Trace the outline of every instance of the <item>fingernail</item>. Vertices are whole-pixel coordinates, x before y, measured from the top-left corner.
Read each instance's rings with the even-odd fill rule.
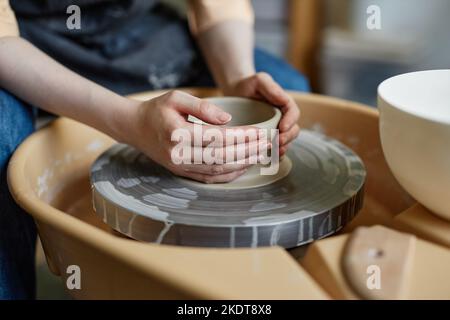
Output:
[[[222,122],[229,122],[231,120],[232,116],[230,114],[223,112],[225,113],[221,113],[219,116],[219,120]]]

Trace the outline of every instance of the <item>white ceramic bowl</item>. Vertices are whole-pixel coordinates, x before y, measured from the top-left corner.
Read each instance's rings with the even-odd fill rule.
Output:
[[[378,91],[378,104],[380,111],[380,130],[382,146],[386,160],[394,175],[402,186],[418,201],[435,213],[443,218],[450,220],[450,70],[433,70],[404,74],[389,79],[380,84]]]

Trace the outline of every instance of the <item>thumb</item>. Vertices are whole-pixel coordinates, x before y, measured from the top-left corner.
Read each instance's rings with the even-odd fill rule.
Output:
[[[210,124],[221,125],[228,123],[231,120],[232,116],[217,106],[207,101],[193,96],[183,92],[179,92],[178,94],[174,96],[171,102],[174,104],[176,109],[182,112],[196,117],[201,120]]]
[[[205,100],[200,100],[198,105],[192,109],[192,115],[210,124],[221,125],[228,123],[232,119],[231,115],[223,110],[219,107]]]

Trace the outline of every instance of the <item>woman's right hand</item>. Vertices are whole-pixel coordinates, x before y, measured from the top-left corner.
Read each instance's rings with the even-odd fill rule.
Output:
[[[130,113],[118,120],[122,129],[119,135],[120,141],[132,145],[140,150],[153,160],[177,175],[189,178],[206,183],[220,183],[232,181],[243,174],[249,166],[255,163],[255,159],[271,145],[264,140],[258,140],[257,128],[251,127],[220,127],[231,121],[231,115],[225,112],[218,107],[204,100],[180,91],[172,91],[147,101],[133,101]],[[194,123],[187,121],[188,114],[212,125],[202,125],[202,136],[203,140],[188,147],[192,147],[192,153],[203,154],[210,141],[206,138],[208,130],[214,128],[215,132],[219,131],[224,135],[223,143],[214,145],[214,154],[220,154],[224,155],[222,164],[210,164],[204,163],[196,164],[192,161],[178,164],[173,155],[173,149],[179,142],[172,140],[174,132],[180,129],[190,133],[193,142],[194,140]],[[254,130],[255,134],[246,134],[245,143],[237,144],[235,139],[225,139],[226,135],[240,135],[246,130]],[[226,158],[227,153],[233,153],[233,158]],[[227,163],[227,159],[235,160]],[[241,159],[241,163],[235,162]]]

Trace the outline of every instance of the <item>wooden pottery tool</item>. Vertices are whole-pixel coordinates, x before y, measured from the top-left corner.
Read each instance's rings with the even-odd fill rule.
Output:
[[[388,233],[384,231],[374,231],[377,239],[384,233],[390,243],[394,241],[402,241],[401,246],[408,252],[402,253],[403,258],[395,265],[392,261],[399,261],[394,256],[384,268],[380,266],[381,284],[381,289],[379,293],[371,292],[361,287],[369,281],[370,287],[374,288],[372,280],[374,274],[374,268],[363,270],[363,267],[353,267],[351,276],[347,267],[344,268],[344,259],[350,259],[345,255],[349,254],[347,248],[351,234],[346,234],[317,241],[310,245],[305,256],[299,261],[306,271],[335,299],[359,299],[363,298],[386,299],[450,299],[450,279],[448,275],[450,268],[450,250],[419,238],[415,239],[415,251],[412,238],[408,238],[408,234]],[[392,245],[386,245],[386,240],[375,243],[377,248],[380,243],[388,249],[387,253],[392,252],[398,252],[400,248],[391,249]],[[376,258],[367,258],[364,254],[360,260],[369,263],[375,262]],[[357,247],[372,246],[372,240],[363,240],[363,245]],[[398,279],[393,278],[392,274],[399,274],[403,269],[408,276],[401,274]],[[390,279],[394,284],[385,283],[384,278]],[[366,278],[363,277],[362,272],[366,272]],[[357,258],[360,254],[353,254]],[[373,251],[375,257],[377,251]],[[378,226],[368,228],[378,228]],[[385,289],[389,289],[386,294]]]
[[[405,299],[409,288],[414,258],[416,240],[414,236],[396,231],[380,226],[370,227],[372,228],[361,227],[357,229],[352,233],[347,241],[342,258],[342,268],[348,282],[355,292],[361,297],[365,299]]]

